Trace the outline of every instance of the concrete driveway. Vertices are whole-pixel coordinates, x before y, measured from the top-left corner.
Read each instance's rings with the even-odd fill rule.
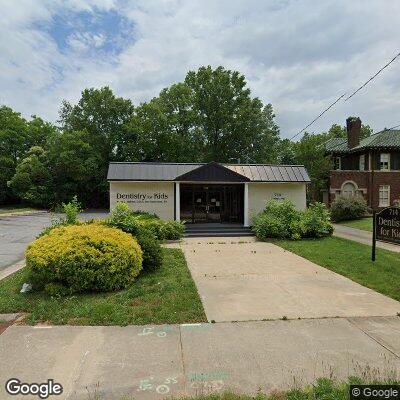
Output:
[[[344,277],[270,243],[259,242],[248,238],[208,238],[202,239],[188,238],[178,245],[184,252],[190,270],[198,289],[209,321],[242,321],[287,318],[291,319],[306,318],[384,316],[393,316],[400,312],[400,303],[362,286]]]
[[[21,260],[24,256],[25,251],[30,242],[34,240],[41,231],[46,227],[51,225],[52,214],[45,212],[40,213],[5,217],[0,216],[0,272],[11,265]],[[80,218],[83,220],[87,220],[95,218],[104,218],[109,214],[105,212],[86,212],[81,214]]]

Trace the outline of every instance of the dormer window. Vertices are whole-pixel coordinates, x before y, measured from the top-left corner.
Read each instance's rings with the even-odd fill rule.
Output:
[[[360,155],[359,160],[359,169],[360,171],[364,171],[365,169],[365,155],[363,154],[364,155]]]
[[[381,153],[380,156],[380,170],[389,170],[390,162],[390,154],[388,153]]]
[[[341,170],[341,157],[334,157],[333,162],[334,160],[334,170]]]

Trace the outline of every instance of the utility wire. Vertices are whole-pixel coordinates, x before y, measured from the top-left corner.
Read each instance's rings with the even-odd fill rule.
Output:
[[[349,100],[351,98],[362,89],[372,81],[378,75],[386,68],[392,63],[400,56],[400,52],[394,56],[390,61],[377,72],[361,86],[349,96],[343,101],[345,101]],[[289,139],[292,140],[296,137],[303,132],[315,122],[324,114],[337,103],[346,95],[346,93],[341,96],[333,103],[326,109],[321,113],[310,123],[291,138]],[[396,126],[388,129],[393,129],[400,126],[400,124]]]
[[[292,137],[289,139],[292,140],[296,137],[303,132],[315,122],[324,114],[338,102],[347,94],[345,93],[342,95],[336,100],[327,108],[323,111],[311,122],[305,127]]]
[[[351,98],[362,89],[369,83],[386,68],[392,63],[400,56],[400,51],[395,57],[384,66],[369,79],[361,86],[348,97],[343,101],[345,101],[349,100]]]

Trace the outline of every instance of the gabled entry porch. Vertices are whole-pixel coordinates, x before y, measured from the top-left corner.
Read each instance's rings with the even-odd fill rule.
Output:
[[[237,224],[241,226],[248,226],[248,178],[217,163],[211,162],[175,178],[175,219],[183,221],[189,224],[220,224],[219,228],[225,229],[221,224]]]

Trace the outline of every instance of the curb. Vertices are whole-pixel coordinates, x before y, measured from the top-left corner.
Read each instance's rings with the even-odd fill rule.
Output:
[[[0,281],[15,273],[16,272],[25,267],[25,259],[23,259],[13,264],[12,265],[7,267],[4,269],[0,270]]]

